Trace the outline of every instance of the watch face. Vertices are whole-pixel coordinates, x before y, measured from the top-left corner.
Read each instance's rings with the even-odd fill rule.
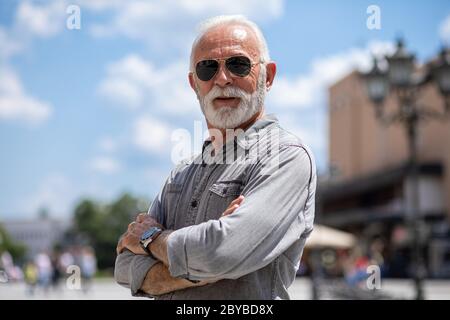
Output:
[[[151,227],[151,228],[147,230],[143,233],[141,237],[141,241],[143,241],[151,237],[157,232],[161,230],[160,228],[156,227]]]

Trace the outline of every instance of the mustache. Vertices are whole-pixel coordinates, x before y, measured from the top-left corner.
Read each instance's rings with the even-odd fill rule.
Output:
[[[236,98],[247,99],[252,95],[241,89],[239,88],[234,86],[223,88],[217,87],[219,86],[214,86],[206,96],[204,97],[206,101],[211,101],[219,97],[229,97]]]

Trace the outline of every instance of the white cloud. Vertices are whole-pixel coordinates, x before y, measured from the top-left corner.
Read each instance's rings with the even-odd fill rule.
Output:
[[[120,164],[114,159],[110,157],[104,156],[99,156],[92,159],[92,160],[90,164],[91,169],[98,172],[105,174],[112,174],[117,173],[120,169]]]
[[[108,10],[117,9],[121,8],[124,4],[126,0],[94,0],[96,1],[88,0],[77,0],[79,1],[75,1],[83,8],[87,8],[95,12],[100,12]]]
[[[151,167],[149,167],[143,171],[143,177],[147,179],[148,181],[153,182],[160,181],[160,183],[164,183],[164,181],[163,181],[165,177],[162,174],[161,168],[160,168],[153,166]]]
[[[302,121],[301,123],[299,120],[304,113],[288,112],[284,111],[277,113],[277,116],[283,125],[283,127],[289,131],[302,139],[307,145],[316,150],[324,151],[325,148],[326,138],[324,134],[318,134],[319,131],[323,133],[323,130],[318,128],[317,124],[321,119],[316,118],[309,122]]]
[[[272,90],[268,97],[268,105],[274,105],[281,108],[305,108],[312,107],[322,102],[325,96],[327,87],[355,69],[366,70],[371,66],[371,53],[380,56],[387,53],[392,53],[394,49],[394,45],[389,42],[374,42],[369,44],[366,48],[353,48],[349,49],[344,52],[316,59],[311,63],[309,72],[292,77],[283,75],[275,79],[274,85]]]
[[[386,42],[374,42],[369,44],[364,48],[351,48],[342,52],[315,59],[311,62],[308,72],[295,75],[286,75],[276,76],[272,90],[268,95],[266,104],[269,112],[274,112],[279,118],[284,127],[298,136],[308,145],[312,148],[317,159],[319,170],[326,170],[327,143],[328,139],[327,134],[328,130],[326,121],[327,91],[328,87],[355,69],[366,72],[371,66],[371,54],[380,57],[393,52],[395,44]]]
[[[259,0],[244,0],[237,2],[231,6],[228,0],[218,0],[214,1],[202,0],[155,0],[151,2],[143,0],[98,0],[94,1],[88,0],[78,0],[77,3],[84,8],[87,8],[94,11],[107,11],[115,10],[117,15],[122,13],[124,8],[129,7],[131,12],[133,12],[137,15],[145,14],[155,18],[176,20],[180,15],[192,15],[209,14],[212,12],[222,12],[222,14],[232,14],[237,12],[260,19],[275,18],[280,16],[283,12],[284,4],[284,0],[268,0],[262,5]],[[148,9],[154,9],[153,13]]]
[[[41,123],[48,119],[52,112],[52,108],[50,104],[31,96],[25,92],[18,74],[12,67],[9,60],[14,56],[26,50],[34,37],[50,37],[60,32],[64,28],[65,10],[66,6],[65,1],[51,1],[44,3],[37,3],[30,1],[23,1],[18,4],[13,23],[9,28],[0,27],[0,120],[15,120],[22,121],[33,124]]]
[[[40,208],[48,208],[51,216],[66,216],[71,212],[72,206],[76,198],[76,196],[73,191],[73,186],[67,177],[59,173],[54,173],[49,175],[43,180],[37,188],[36,192],[30,196],[18,206],[19,212],[23,212],[28,215],[32,215],[37,213]]]
[[[0,73],[0,120],[20,120],[28,123],[35,124],[43,122],[50,116],[52,109],[50,105],[35,98],[28,96],[24,91],[20,80],[13,70],[4,65]]]
[[[99,94],[114,104],[123,106],[132,109],[145,107],[149,108],[153,111],[157,110],[162,113],[167,114],[186,114],[194,112],[198,112],[199,108],[195,94],[190,87],[187,80],[188,68],[188,60],[184,63],[180,62],[176,62],[166,67],[156,68],[151,62],[144,59],[138,55],[130,54],[119,60],[110,64],[107,68],[107,73],[105,78],[101,82],[98,88]]]
[[[122,35],[134,39],[142,40],[152,45],[156,49],[187,48],[194,34],[195,28],[199,21],[214,15],[225,14],[243,14],[258,22],[262,22],[280,17],[284,10],[284,0],[267,0],[263,2],[256,0],[242,0],[234,2],[231,6],[229,0],[157,0],[153,1],[129,0],[127,1],[113,1],[109,3],[105,1],[96,2],[92,1],[81,1],[82,5],[92,10],[113,12],[112,20],[104,24],[99,24],[92,26],[91,31],[94,36],[101,36]]]
[[[103,137],[99,140],[98,144],[99,148],[103,151],[108,152],[108,153],[116,151],[119,145],[119,142],[111,137]]]
[[[15,54],[23,50],[23,44],[14,37],[12,37],[6,29],[0,26],[0,61],[6,60],[6,59]]]
[[[133,130],[133,141],[136,146],[140,149],[147,152],[161,154],[169,151],[168,149],[171,145],[171,129],[169,125],[162,121],[149,116],[147,116],[139,119],[135,122]]]
[[[0,62],[6,63],[8,58],[25,51],[32,43],[34,38],[48,38],[56,35],[63,31],[66,26],[65,22],[67,18],[66,9],[68,5],[67,1],[63,0],[59,1],[54,0],[45,2],[29,1],[21,1],[17,6],[12,24],[8,27],[0,26]]]
[[[16,12],[15,22],[15,26],[18,32],[24,35],[43,37],[50,37],[60,32],[65,27],[66,11],[67,4],[63,1],[50,1],[44,4],[40,3],[40,4],[33,3],[29,1],[20,2],[20,3]]]
[[[441,24],[439,30],[440,39],[448,45],[450,45],[450,15],[448,15]]]
[[[158,79],[152,65],[138,56],[131,54],[116,62],[110,64],[107,68],[107,76],[101,83],[99,87],[99,93],[115,104],[119,104],[126,107],[133,108],[142,106],[142,105],[147,94],[155,83],[154,79]]]

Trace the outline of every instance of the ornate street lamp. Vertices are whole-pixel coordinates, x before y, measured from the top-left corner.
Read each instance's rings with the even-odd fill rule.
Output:
[[[450,49],[446,48],[443,48],[440,53],[439,58],[435,64],[431,69],[431,74],[438,86],[441,94],[444,96],[445,102],[446,111],[449,112],[450,104],[450,100],[449,102],[450,96]]]
[[[377,118],[385,125],[400,123],[404,125],[409,144],[409,153],[408,170],[412,192],[410,199],[410,212],[405,217],[412,239],[412,263],[416,292],[416,299],[424,299],[422,282],[426,272],[422,251],[423,247],[423,224],[419,209],[418,169],[417,132],[419,121],[434,119],[446,119],[450,112],[450,53],[449,49],[443,49],[438,60],[425,69],[424,75],[417,77],[414,61],[415,57],[405,49],[403,41],[399,40],[394,54],[385,58],[388,64],[386,72],[381,71],[375,58],[372,71],[363,75],[365,81],[368,96],[374,105]],[[425,110],[424,106],[418,107],[417,98],[421,87],[430,82],[436,83],[445,101],[445,107],[442,113],[432,110]],[[389,93],[397,96],[399,102],[397,111],[387,115],[382,104]]]
[[[407,52],[401,39],[397,40],[397,45],[396,52],[392,56],[386,57],[389,66],[388,71],[388,78],[391,85],[398,88],[410,86],[412,81],[412,76],[414,69],[414,55]]]
[[[364,75],[366,79],[367,87],[367,93],[369,97],[374,104],[376,108],[376,114],[377,118],[382,117],[383,112],[382,108],[383,106],[383,102],[388,93],[389,87],[388,78],[386,73],[381,71],[378,65],[378,63],[375,57],[373,57],[373,66],[372,70],[368,73]]]

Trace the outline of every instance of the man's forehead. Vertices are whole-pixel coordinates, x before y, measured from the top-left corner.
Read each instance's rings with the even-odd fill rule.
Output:
[[[241,27],[237,27],[232,30],[232,37],[238,40],[244,40],[249,36],[248,31]]]
[[[220,25],[209,30],[202,36],[195,49],[196,56],[205,56],[232,52],[237,53],[246,53],[252,56],[256,56],[258,53],[258,42],[253,30],[246,26],[242,25]]]

